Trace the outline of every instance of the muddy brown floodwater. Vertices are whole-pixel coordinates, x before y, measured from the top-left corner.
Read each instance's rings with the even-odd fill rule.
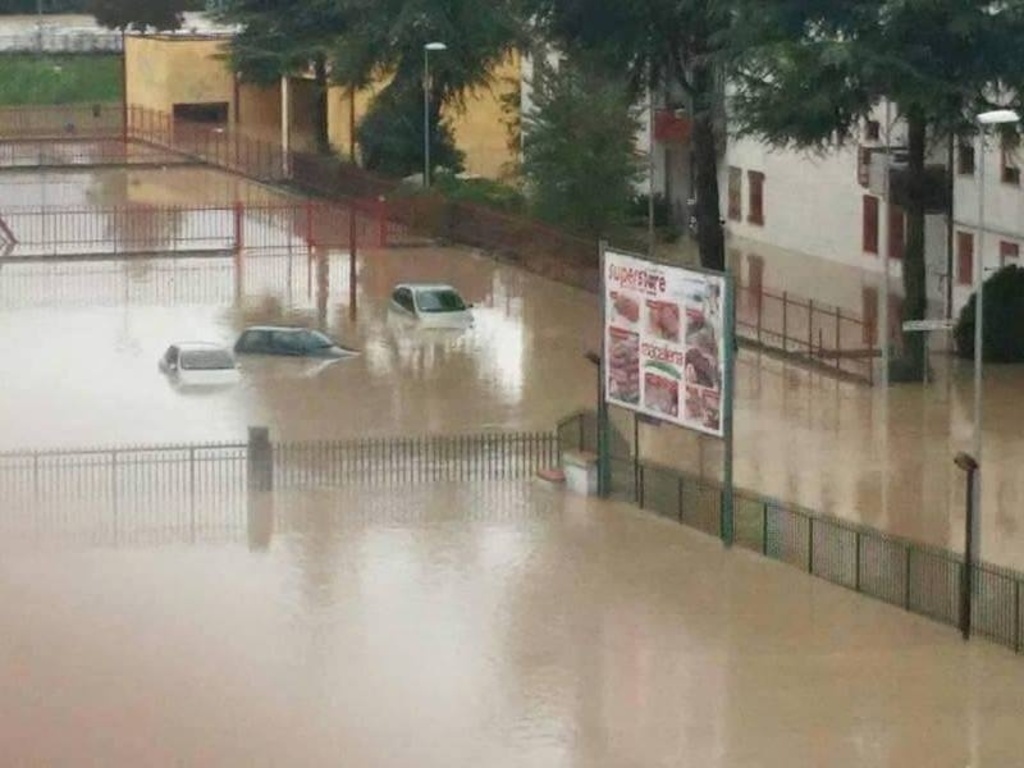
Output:
[[[83,548],[0,538],[0,733],[5,765],[216,766],[535,766],[763,768],[902,768],[909,765],[996,768],[1015,764],[1024,747],[1018,712],[1024,668],[1012,654],[981,641],[964,644],[954,631],[749,554],[724,550],[717,541],[618,504],[589,501],[524,484],[495,483],[377,491],[279,493],[272,499],[273,538],[249,550],[242,522],[223,540]]]
[[[176,258],[86,263],[4,264],[0,270],[0,371],[5,383],[0,405],[0,446],[7,448],[241,439],[248,425],[268,425],[276,438],[290,440],[390,434],[448,433],[494,429],[551,429],[560,417],[594,402],[595,372],[582,355],[600,343],[596,297],[505,266],[467,249],[431,247],[359,251],[354,316],[350,305],[349,254],[339,249],[326,254],[329,280],[321,282],[303,247],[283,251],[246,253],[240,276],[231,258]],[[736,483],[744,488],[958,551],[963,543],[963,480],[951,458],[971,442],[970,368],[936,353],[934,383],[905,385],[884,392],[843,382],[745,351],[738,361],[736,413]],[[156,361],[169,342],[199,338],[230,343],[247,323],[295,322],[321,327],[363,352],[357,359],[326,366],[295,360],[246,359],[241,386],[223,392],[193,393],[174,390],[157,372]],[[1024,410],[1017,404],[1023,375],[1017,367],[986,367],[982,555],[993,563],[1024,568],[1024,533],[1021,516]],[[167,169],[48,174],[45,185],[22,173],[0,188],[0,202],[60,194],[65,202],[229,203],[233,198],[262,202],[290,199],[279,193],[211,170]],[[387,309],[393,284],[409,280],[450,281],[475,305],[476,325],[466,332],[428,331],[404,323]],[[712,477],[721,473],[721,444],[670,428],[643,426],[640,451],[647,458]],[[617,411],[614,421],[628,440],[633,434],[628,415]]]

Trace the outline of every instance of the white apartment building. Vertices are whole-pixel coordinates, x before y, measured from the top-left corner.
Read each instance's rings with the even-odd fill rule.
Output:
[[[901,265],[906,235],[905,216],[900,206],[886,200],[884,153],[887,142],[897,163],[905,143],[904,127],[897,118],[886,136],[884,108],[879,108],[873,120],[865,121],[853,141],[823,153],[772,148],[751,139],[730,138],[721,166],[722,207],[734,256],[742,280],[754,280],[862,312],[863,317],[877,317],[879,291],[887,258],[895,310],[902,290]],[[1018,260],[1024,237],[1024,198],[1015,143],[989,133],[982,149],[982,138],[929,147],[928,164],[953,169],[952,214],[938,213],[926,216],[925,242],[929,315],[955,317],[972,292],[975,249],[981,244],[985,274]],[[984,161],[984,235],[979,233],[979,189]],[[871,166],[872,150],[882,150]]]

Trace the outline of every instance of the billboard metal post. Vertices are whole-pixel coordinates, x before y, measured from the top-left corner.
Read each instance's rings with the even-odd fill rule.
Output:
[[[611,485],[609,412],[606,394],[606,367],[608,358],[606,320],[606,310],[604,298],[606,293],[605,258],[606,243],[600,240],[599,247],[601,314],[602,343],[602,351],[598,368],[599,383],[598,388],[597,419],[598,465],[598,496],[605,499],[610,495]]]
[[[724,457],[723,462],[723,483],[720,526],[721,539],[726,547],[731,547],[734,540],[734,480],[733,475],[734,463],[733,404],[735,384],[735,360],[738,349],[735,332],[735,282],[731,274],[724,275],[723,322],[724,350],[723,354],[722,417]]]

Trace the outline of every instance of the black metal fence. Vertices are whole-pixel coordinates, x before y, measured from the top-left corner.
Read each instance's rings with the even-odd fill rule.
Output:
[[[528,478],[539,469],[557,463],[557,444],[554,432],[529,432],[352,439],[306,442],[259,444],[251,442],[3,452],[0,456],[0,531],[7,536],[122,544],[175,540],[195,541],[251,528],[260,529],[263,504],[257,491],[360,486],[410,487],[430,483],[481,483]]]
[[[0,455],[0,525],[7,534],[49,537],[59,534],[63,538],[124,543],[166,538],[168,532],[177,532],[193,539],[230,528],[232,519],[244,520],[247,445],[243,443],[215,443],[211,444],[6,452]],[[237,512],[225,515],[226,508]]]
[[[550,432],[484,433],[447,436],[390,437],[298,443],[282,443],[274,446],[273,487],[280,488],[311,486],[316,487],[359,484],[380,485],[407,485],[423,483],[521,479],[529,477],[542,467],[555,465],[558,460],[556,436]]]
[[[820,578],[952,626],[960,626],[959,590],[965,567],[960,555],[745,491],[734,492],[734,520],[735,544],[791,565]],[[612,492],[635,500],[640,507],[713,536],[719,536],[722,510],[722,487],[718,483],[629,456],[628,442],[612,440]],[[1024,642],[1024,623],[1022,597],[1023,573],[984,564],[973,567],[972,630],[1020,653]],[[592,412],[580,412],[560,422],[557,432],[560,449],[597,450],[596,415]]]

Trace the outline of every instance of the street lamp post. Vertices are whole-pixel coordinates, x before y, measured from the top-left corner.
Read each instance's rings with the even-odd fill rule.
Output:
[[[429,188],[430,184],[430,103],[431,87],[429,71],[429,52],[434,51],[442,51],[447,50],[447,45],[442,42],[429,42],[424,45],[424,78],[423,82],[424,102],[424,175],[423,184],[424,188]]]
[[[963,640],[969,640],[971,631],[972,595],[972,587],[974,564],[974,521],[977,516],[974,504],[974,491],[978,464],[974,457],[961,451],[954,459],[954,464],[966,473],[964,567],[960,584],[960,595],[959,622]]]
[[[974,513],[971,533],[972,557],[977,562],[981,539],[981,489],[982,433],[983,342],[984,271],[985,211],[985,151],[986,131],[988,126],[1020,122],[1020,116],[1014,110],[1000,109],[980,113],[976,117],[980,127],[980,140],[978,184],[978,235],[973,264],[973,285],[975,297],[974,334],[974,364],[972,456],[976,466],[972,497]]]

